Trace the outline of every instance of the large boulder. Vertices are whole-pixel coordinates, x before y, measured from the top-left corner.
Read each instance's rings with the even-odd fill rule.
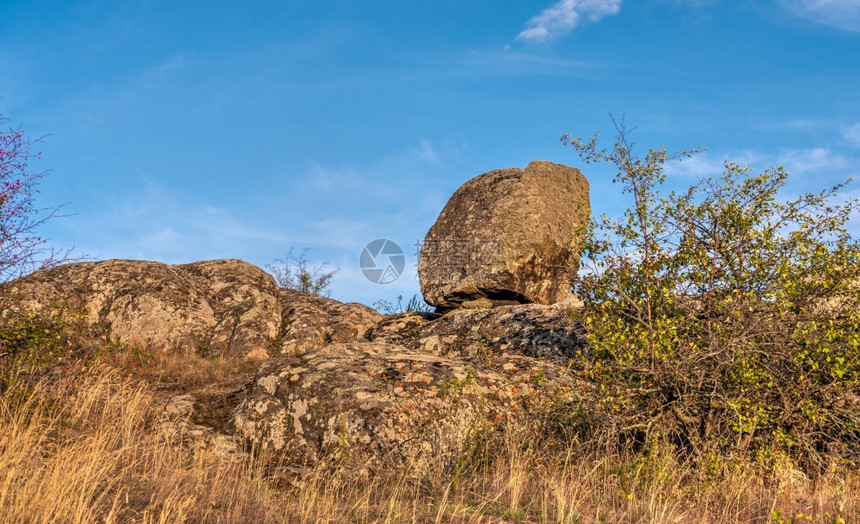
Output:
[[[575,168],[544,161],[534,161],[524,170],[516,168],[492,171],[467,181],[452,196],[429,231],[421,248],[418,271],[424,300],[442,310],[452,309],[473,301],[488,301],[493,304],[528,303],[552,304],[565,298],[570,293],[571,279],[577,270],[590,214],[589,185],[584,176]]]
[[[37,272],[4,285],[0,294],[7,303],[4,314],[16,311],[39,315],[55,315],[59,313],[71,317],[80,317],[96,333],[108,341],[164,347],[208,347],[218,322],[206,289],[194,276],[177,267],[155,262],[120,260],[107,261],[75,263]]]
[[[341,342],[363,337],[366,331],[381,319],[382,315],[362,304],[344,304],[330,299],[279,288],[272,277],[260,268],[239,260],[218,260],[175,265],[144,261],[110,260],[69,264],[38,272],[0,286],[1,314],[21,313],[54,316],[61,314],[81,319],[94,335],[107,342],[117,342],[157,349],[192,351],[206,355],[219,354],[260,359],[276,354],[294,355],[333,342]]]
[[[215,260],[175,266],[179,270],[192,277],[206,296],[214,315],[214,326],[209,335],[207,348],[209,352],[266,358],[281,327],[279,290],[271,275],[257,267],[240,260]]]

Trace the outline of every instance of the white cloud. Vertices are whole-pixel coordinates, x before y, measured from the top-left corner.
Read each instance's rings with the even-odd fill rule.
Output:
[[[843,129],[843,137],[852,144],[856,146],[860,146],[860,122]]]
[[[707,153],[698,153],[689,158],[685,158],[678,162],[670,162],[665,165],[665,170],[668,175],[673,176],[687,176],[696,178],[709,177],[715,177],[722,173],[724,166],[723,161],[713,157]]]
[[[781,5],[795,14],[821,24],[839,28],[844,30],[860,32],[860,3],[856,0],[778,0]]]
[[[844,155],[834,152],[827,148],[820,148],[798,149],[794,149],[786,151],[779,155],[777,165],[783,165],[790,174],[817,173],[824,173],[841,170],[848,166],[848,160]]]
[[[666,173],[672,176],[686,176],[695,178],[710,177],[718,177],[724,170],[724,161],[728,160],[734,163],[749,166],[755,173],[771,167],[783,166],[790,176],[809,174],[821,176],[827,176],[839,173],[848,168],[850,164],[849,158],[843,154],[824,147],[804,148],[786,149],[773,153],[765,153],[753,150],[731,151],[716,153],[709,151],[697,154],[680,162],[670,162],[665,165]]]
[[[688,158],[683,158],[678,161],[665,164],[665,170],[668,175],[675,176],[698,178],[706,178],[710,177],[717,178],[725,171],[725,164],[727,160],[740,165],[750,166],[754,169],[769,165],[769,160],[763,155],[755,151],[749,150],[735,151],[722,155],[707,151],[696,153]]]
[[[526,27],[517,35],[517,39],[532,43],[542,43],[567,33],[586,22],[595,22],[606,16],[613,15],[619,12],[622,0],[561,0],[545,9],[526,23]]]
[[[833,121],[824,119],[794,118],[776,126],[785,129],[803,131],[817,131],[823,129],[830,128],[834,125]]]

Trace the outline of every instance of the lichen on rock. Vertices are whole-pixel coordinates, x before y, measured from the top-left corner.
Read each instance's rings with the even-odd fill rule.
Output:
[[[436,356],[381,342],[352,342],[329,345],[298,357],[271,360],[262,365],[234,413],[233,422],[236,433],[260,448],[278,452],[286,463],[295,466],[319,463],[324,460],[348,460],[362,466],[425,464],[452,455],[467,444],[477,431],[522,409],[524,399],[535,399],[537,390],[570,391],[570,379],[561,367],[520,356],[499,357],[491,368],[460,359]]]

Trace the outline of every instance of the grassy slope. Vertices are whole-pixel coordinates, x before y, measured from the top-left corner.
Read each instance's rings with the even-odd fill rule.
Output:
[[[177,434],[177,425],[161,423],[166,398],[186,391],[211,401],[202,418],[227,413],[216,401],[249,377],[251,370],[230,360],[152,355],[126,348],[113,348],[96,358],[71,358],[47,367],[37,384],[23,379],[22,369],[5,365],[6,383],[11,384],[0,397],[0,521],[9,522],[581,522],[764,522],[776,517],[827,522],[860,521],[860,476],[850,472],[830,472],[813,481],[789,467],[765,470],[753,464],[717,459],[708,471],[691,469],[660,448],[637,454],[601,451],[595,443],[565,442],[560,438],[539,438],[513,429],[503,441],[480,443],[452,458],[446,471],[393,471],[367,476],[353,470],[332,471],[324,468],[306,472],[301,480],[289,479],[270,462],[246,453],[226,454],[190,445]]]

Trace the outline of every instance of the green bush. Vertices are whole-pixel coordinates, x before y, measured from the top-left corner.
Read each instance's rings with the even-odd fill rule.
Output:
[[[601,216],[589,229],[580,276],[573,288],[586,304],[582,314],[592,352],[582,366],[582,375],[594,384],[594,413],[624,440],[642,443],[667,440],[696,458],[716,453],[769,460],[788,456],[807,469],[819,468],[835,460],[860,460],[860,247],[845,228],[858,201],[839,202],[841,185],[786,201],[778,200],[788,177],[781,166],[753,176],[747,167],[727,162],[721,179],[701,179],[684,193],[661,194],[666,162],[690,157],[697,149],[670,155],[663,148],[650,150],[643,158],[635,155],[622,122],[612,148],[600,148],[596,135],[587,140],[565,136],[561,140],[575,148],[585,162],[609,162],[618,168],[614,180],[632,200],[631,207],[618,219]]]
[[[95,336],[89,329],[80,310],[67,303],[37,313],[19,310],[8,306],[9,297],[0,297],[0,362],[0,394],[10,388],[20,388],[27,390],[43,378],[66,369],[70,362],[87,358],[92,349]]]
[[[16,312],[8,315],[0,324],[0,358],[15,360],[25,359],[31,363],[43,366],[55,360],[58,355],[65,353],[68,349],[67,345],[66,322],[61,313],[42,315]]]

